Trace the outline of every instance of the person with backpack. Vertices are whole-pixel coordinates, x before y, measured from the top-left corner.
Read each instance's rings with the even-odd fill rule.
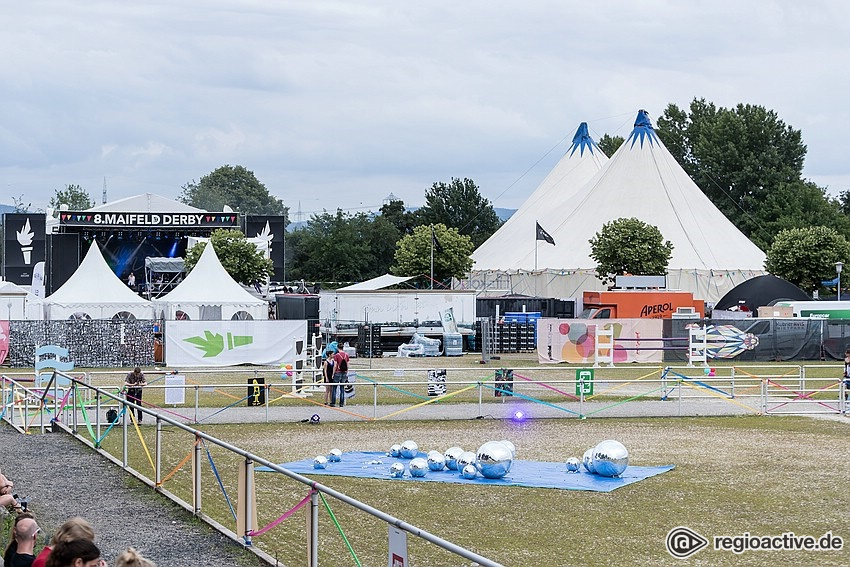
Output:
[[[334,407],[336,403],[336,398],[339,394],[339,407],[344,407],[345,403],[344,385],[348,380],[348,373],[349,357],[342,349],[338,349],[333,356],[334,365],[333,384],[331,391],[330,402],[329,406]]]

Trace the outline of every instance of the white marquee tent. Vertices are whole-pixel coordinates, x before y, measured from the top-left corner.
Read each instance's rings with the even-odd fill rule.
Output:
[[[658,138],[645,111],[640,111],[630,136],[605,165],[586,183],[570,195],[567,201],[557,207],[556,220],[541,224],[554,240],[555,246],[539,241],[535,268],[535,249],[533,245],[517,246],[535,236],[529,228],[511,235],[504,242],[513,242],[519,253],[511,258],[512,265],[478,257],[476,252],[471,283],[473,287],[497,286],[514,292],[561,297],[580,296],[583,290],[604,289],[600,280],[595,277],[595,261],[591,259],[589,239],[601,229],[603,224],[621,218],[635,217],[658,228],[665,239],[671,241],[674,247],[667,275],[668,288],[692,291],[698,297],[710,301],[717,300],[737,284],[764,273],[765,254],[731,223],[713,204],[680,166]]]
[[[268,319],[268,302],[256,298],[240,286],[227,272],[221,264],[212,245],[206,245],[196,265],[171,292],[153,301],[157,311],[166,320],[184,319],[195,320]]]
[[[97,242],[93,241],[85,257],[73,275],[58,289],[44,300],[46,319],[55,320],[74,318],[107,319],[154,319],[153,305],[130,289],[114,274],[104,259]]]
[[[533,259],[536,245],[540,252],[546,253],[548,244],[535,241],[537,223],[548,232],[560,223],[564,209],[579,189],[597,173],[608,160],[589,134],[587,124],[583,122],[578,128],[567,151],[547,176],[519,208],[491,237],[475,250],[472,256],[474,264],[473,270],[510,270],[520,266],[527,269],[534,268]],[[545,261],[537,265],[549,268],[548,255]],[[528,264],[529,253],[533,262]]]

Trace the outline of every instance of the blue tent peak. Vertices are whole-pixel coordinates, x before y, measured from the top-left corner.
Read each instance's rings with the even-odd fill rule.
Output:
[[[658,139],[647,112],[644,110],[639,110],[633,129],[627,141],[631,141],[630,150],[639,139],[640,146],[642,148],[645,140],[651,145],[659,141]]]
[[[569,151],[571,156],[578,148],[581,157],[582,155],[586,148],[592,155],[594,149],[598,149],[596,142],[591,138],[588,132],[588,127],[586,122],[582,122],[578,128],[573,138]]]

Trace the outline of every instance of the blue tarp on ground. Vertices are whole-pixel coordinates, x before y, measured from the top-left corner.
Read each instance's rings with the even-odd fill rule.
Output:
[[[561,463],[515,460],[508,475],[500,479],[489,479],[479,476],[471,480],[464,479],[458,471],[445,469],[441,471],[427,471],[425,477],[417,478],[411,477],[407,466],[411,459],[391,457],[381,452],[345,452],[340,462],[328,463],[326,469],[314,469],[312,458],[294,462],[284,463],[279,466],[294,472],[305,475],[329,475],[390,480],[401,482],[445,482],[467,484],[548,488],[602,492],[609,492],[621,487],[672,470],[674,465],[653,467],[637,466],[629,466],[620,478],[607,478],[585,472],[567,473],[565,464]],[[389,473],[390,465],[397,461],[403,463],[406,469],[402,479],[391,478]],[[256,471],[269,472],[273,470],[267,467],[258,467]],[[426,453],[420,452],[419,457],[426,458]]]

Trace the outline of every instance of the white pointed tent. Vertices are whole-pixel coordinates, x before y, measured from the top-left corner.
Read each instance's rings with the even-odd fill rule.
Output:
[[[521,246],[523,252],[513,265],[514,274],[504,265],[494,266],[511,278],[511,290],[518,293],[527,293],[537,285],[536,294],[560,297],[575,297],[585,290],[604,288],[595,275],[595,261],[591,259],[589,239],[601,229],[603,224],[621,218],[635,217],[658,228],[665,239],[671,241],[674,247],[667,275],[668,288],[692,291],[698,297],[710,301],[717,300],[738,283],[764,273],[765,254],[731,223],[713,204],[680,166],[658,138],[645,111],[640,111],[630,136],[605,165],[557,211],[558,221],[550,226],[541,224],[555,240],[555,246],[540,242],[538,253],[538,272],[534,271],[534,250],[532,246]],[[514,243],[526,242],[535,237],[531,231],[514,237]],[[494,270],[487,265],[476,263],[473,270]]]
[[[559,223],[563,209],[579,189],[597,173],[608,159],[589,135],[587,125],[584,121],[578,128],[568,150],[542,182],[521,206],[491,237],[475,250],[472,256],[474,264],[473,270],[509,270],[517,267],[534,268],[535,237],[537,222],[546,232]],[[549,245],[539,247],[540,252],[548,252],[545,248]],[[548,267],[547,260],[537,265]],[[533,263],[528,264],[529,253]]]
[[[44,300],[45,319],[56,320],[74,318],[109,319],[154,319],[154,313],[152,304],[128,288],[113,272],[104,259],[97,242],[93,241],[86,255],[74,274],[58,289]]]
[[[180,284],[167,294],[154,300],[156,311],[166,319],[215,320],[248,319],[263,320],[268,319],[268,302],[256,298],[240,286],[227,272],[222,265],[212,245],[206,245],[197,263]]]

